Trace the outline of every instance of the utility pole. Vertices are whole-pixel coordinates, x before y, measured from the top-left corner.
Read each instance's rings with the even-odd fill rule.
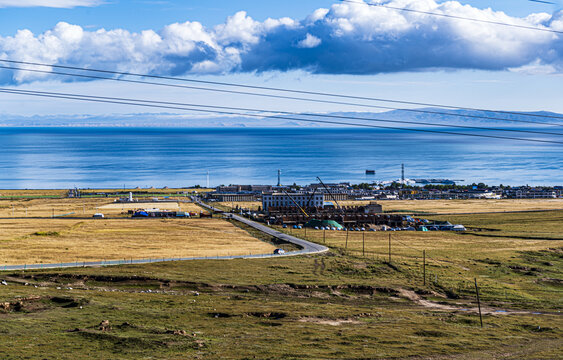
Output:
[[[281,186],[281,170],[279,169],[277,170],[278,180],[277,185],[278,187]]]

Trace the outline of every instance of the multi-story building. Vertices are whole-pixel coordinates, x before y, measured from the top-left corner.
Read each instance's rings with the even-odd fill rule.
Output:
[[[296,203],[302,207],[317,207],[324,208],[325,194],[321,193],[288,193],[290,194],[282,193],[271,193],[267,194],[262,194],[262,207],[264,211],[268,211],[269,207],[296,207]]]

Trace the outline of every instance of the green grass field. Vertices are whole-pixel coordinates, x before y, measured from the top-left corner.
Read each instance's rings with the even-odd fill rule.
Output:
[[[209,260],[109,267],[0,273],[8,285],[0,285],[0,359],[39,358],[81,359],[100,358],[155,359],[412,359],[557,359],[563,352],[563,337],[561,313],[563,258],[562,235],[563,211],[547,213],[535,213],[446,216],[453,223],[462,223],[474,230],[463,234],[440,232],[419,233],[397,232],[392,234],[392,261],[388,263],[388,233],[370,233],[350,233],[346,249],[345,233],[327,232],[323,236],[331,251],[325,255],[266,259]],[[473,278],[480,284],[484,327],[480,327]],[[425,286],[422,276],[421,250],[427,250],[427,281]],[[322,243],[323,232],[307,230],[307,238]]]

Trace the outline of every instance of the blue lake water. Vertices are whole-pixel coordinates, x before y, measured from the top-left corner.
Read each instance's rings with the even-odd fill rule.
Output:
[[[206,185],[206,171],[210,171],[210,185],[229,184],[276,184],[278,168],[282,170],[282,184],[308,184],[320,177],[326,182],[350,181],[354,183],[396,179],[400,177],[401,163],[405,163],[405,177],[410,178],[437,178],[464,179],[466,183],[552,185],[563,185],[563,145],[538,143],[391,130],[369,129],[333,129],[296,128],[274,129],[222,128],[218,129],[153,128],[0,128],[0,188],[67,188],[76,186],[86,188],[151,186],[162,187]],[[365,175],[365,169],[374,169],[377,175]],[[562,141],[560,136],[552,140]]]

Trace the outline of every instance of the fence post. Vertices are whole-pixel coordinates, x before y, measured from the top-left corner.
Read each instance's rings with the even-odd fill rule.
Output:
[[[349,235],[349,228],[346,228],[346,239],[345,248],[347,252],[348,237]]]
[[[480,300],[478,287],[477,283],[477,279],[475,278],[474,277],[476,293],[478,305],[480,320],[480,324],[482,329],[483,327],[482,315],[481,311]]]
[[[362,232],[362,256],[365,257],[365,232]]]
[[[423,250],[423,285],[426,286],[426,269],[425,254],[425,250]]]
[[[389,232],[389,243],[388,247],[389,251],[388,256],[388,262],[391,263],[391,235]]]

